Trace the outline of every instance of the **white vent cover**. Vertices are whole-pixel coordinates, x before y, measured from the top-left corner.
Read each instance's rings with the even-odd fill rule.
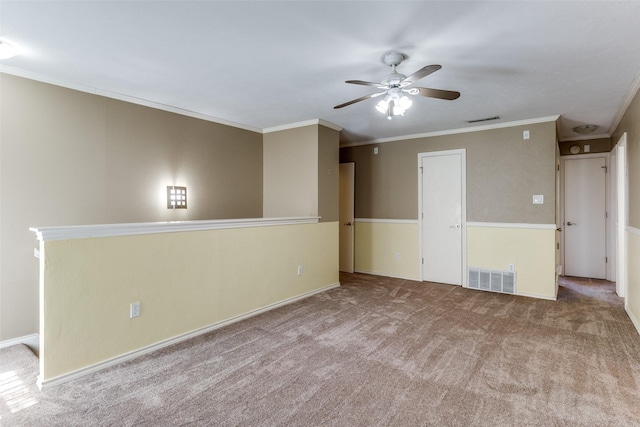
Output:
[[[515,276],[515,272],[507,271],[485,269],[474,267],[468,267],[468,287],[472,289],[476,289],[511,294],[515,294],[515,287],[516,283]]]

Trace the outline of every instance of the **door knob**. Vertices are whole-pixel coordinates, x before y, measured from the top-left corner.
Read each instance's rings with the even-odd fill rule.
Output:
[[[561,232],[563,231],[561,227],[558,227],[556,230],[556,231]]]
[[[352,226],[352,222],[348,222],[343,225],[347,226]]]
[[[452,228],[459,229],[460,227],[460,225],[458,224],[456,224],[449,227]]]
[[[573,223],[569,221],[570,222],[565,223],[568,225],[566,226],[578,225],[575,223]]]

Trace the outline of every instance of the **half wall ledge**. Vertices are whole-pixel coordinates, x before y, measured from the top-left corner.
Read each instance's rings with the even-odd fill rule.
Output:
[[[180,221],[112,224],[42,227],[32,227],[28,229],[35,233],[39,241],[47,241],[90,238],[135,235],[208,230],[287,225],[319,223],[320,217],[283,217],[279,218],[260,218]]]

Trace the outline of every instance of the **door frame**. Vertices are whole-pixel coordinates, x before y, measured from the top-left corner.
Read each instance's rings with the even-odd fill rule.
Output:
[[[617,218],[613,221],[612,228],[616,236],[616,244],[614,248],[616,252],[616,291],[617,295],[624,298],[626,309],[628,304],[626,296],[627,286],[627,258],[626,235],[626,228],[628,220],[628,172],[627,149],[627,135],[625,131],[618,141],[615,148],[617,165],[615,178],[616,180],[615,194],[613,196],[613,202],[617,205],[616,214]]]
[[[353,273],[355,268],[355,162],[345,162],[339,164],[339,215],[338,222],[339,220],[339,271]],[[342,196],[343,180],[343,167],[347,167],[350,169],[349,182],[353,197],[352,204],[350,207],[350,228],[350,244],[351,248],[349,256],[350,260],[351,269],[344,270],[340,269],[343,267],[342,262],[344,254],[343,240],[340,235],[342,232],[341,230],[343,226],[347,226],[347,224],[343,224],[342,212],[344,200]]]
[[[423,255],[423,200],[422,175],[421,171],[422,165],[422,159],[425,157],[430,157],[450,155],[460,155],[461,157],[461,246],[462,267],[461,276],[461,286],[467,288],[468,284],[467,270],[466,229],[467,218],[466,213],[466,149],[455,149],[448,150],[418,153],[418,167],[417,171],[418,181],[418,214],[419,234],[418,238],[419,242],[419,256],[418,260],[419,280],[423,282],[423,267],[422,263]]]
[[[610,276],[610,259],[611,235],[610,231],[611,215],[609,215],[610,207],[609,195],[610,189],[610,155],[606,152],[601,153],[594,153],[575,155],[566,155],[561,157],[560,162],[560,216],[562,229],[566,230],[565,205],[565,182],[566,178],[565,171],[565,162],[568,160],[574,160],[604,157],[606,170],[605,177],[605,210],[606,214],[605,223],[605,255],[609,261],[605,267],[607,281]],[[565,259],[565,232],[560,233],[559,245],[560,247],[560,264],[563,266],[561,275],[565,275],[566,270]]]

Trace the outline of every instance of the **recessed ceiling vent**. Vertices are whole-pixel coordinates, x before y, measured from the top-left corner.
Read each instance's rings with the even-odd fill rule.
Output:
[[[497,120],[501,118],[498,116],[493,116],[495,117],[490,117],[486,118],[471,120],[467,121],[467,123],[475,123],[488,121]]]

